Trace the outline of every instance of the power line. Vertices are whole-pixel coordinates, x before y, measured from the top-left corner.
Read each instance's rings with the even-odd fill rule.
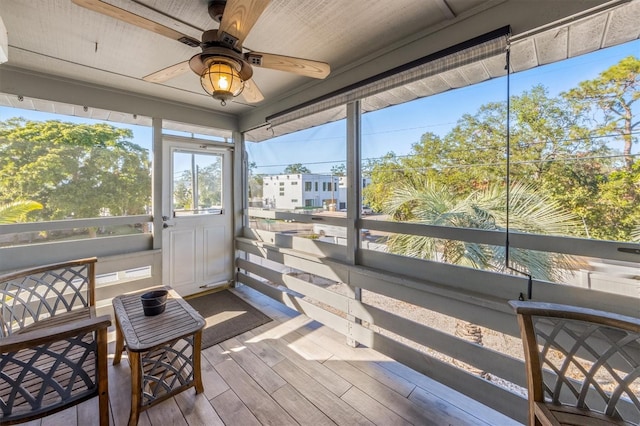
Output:
[[[640,157],[640,153],[627,155],[621,154],[578,157],[562,157],[546,159],[530,160],[511,161],[512,165],[539,164],[554,162],[573,162],[593,160],[622,159],[629,157],[633,158]],[[445,169],[480,167],[497,167],[506,165],[506,162],[486,163],[456,164],[440,165],[434,165],[430,167],[401,167],[389,169],[391,171],[426,171],[436,169],[440,170]],[[329,164],[344,163],[344,161],[338,160],[334,161],[328,161],[304,163],[304,165],[312,165]],[[257,166],[257,168],[278,167],[285,167],[290,164],[275,164],[277,165]],[[406,155],[404,156],[395,156],[394,159],[417,157],[417,155]],[[383,159],[382,156],[377,158],[367,158],[362,161]]]
[[[537,164],[555,162],[573,162],[602,159],[610,159],[632,157],[640,157],[640,154],[632,154],[628,156],[622,155],[596,156],[582,157],[567,158],[569,157],[561,158],[531,160],[511,161],[511,165],[518,165]],[[492,167],[506,166],[506,159],[504,162],[494,163],[453,164],[447,165],[435,165],[431,167],[412,167],[392,168],[391,171],[421,171],[453,169]]]
[[[578,160],[593,159],[603,159],[621,157],[634,157],[639,154],[631,154],[628,156],[621,153],[609,155],[582,157],[576,159]],[[301,163],[304,165],[341,164],[346,164],[346,160],[330,160]],[[391,158],[395,160],[409,158],[419,158],[421,154],[406,154],[404,155],[395,155]],[[257,169],[263,168],[282,167],[286,167],[290,165],[290,163],[286,164],[255,165]],[[470,149],[466,151],[471,153],[484,151],[495,150],[495,147],[477,147],[474,149]],[[371,161],[376,161],[386,159],[386,154],[385,156],[364,158],[362,162]],[[561,157],[556,159],[546,160],[530,160],[539,162],[560,160],[565,161],[571,161],[571,157]],[[534,146],[540,144],[545,144],[545,142],[530,143],[528,147]],[[611,137],[609,134],[604,136],[600,136],[597,138]],[[586,138],[584,139],[575,139],[572,141],[587,140]],[[640,134],[640,132],[634,132],[631,134]]]

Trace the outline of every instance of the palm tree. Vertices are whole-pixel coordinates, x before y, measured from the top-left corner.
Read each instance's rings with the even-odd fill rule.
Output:
[[[410,222],[442,226],[505,231],[507,226],[506,191],[505,186],[495,185],[476,191],[464,198],[458,198],[445,187],[439,187],[427,182],[421,185],[409,183],[399,186],[385,206],[385,212],[395,218]],[[502,272],[506,271],[504,246],[492,246],[471,242],[436,239],[422,236],[397,234],[388,239],[388,248],[390,252],[423,259],[437,260],[458,265]],[[574,234],[580,227],[576,216],[563,210],[559,204],[537,191],[531,185],[513,184],[510,191],[509,224],[511,230],[530,233],[554,235]],[[509,254],[511,266],[528,273],[538,279],[558,281],[577,264],[571,256],[511,248]]]
[[[0,224],[5,224],[16,223],[24,220],[29,212],[41,209],[44,207],[39,203],[34,201],[19,201],[7,204],[0,204]]]
[[[385,206],[385,213],[396,219],[416,223],[454,227],[505,231],[507,226],[506,187],[497,185],[476,191],[464,198],[459,198],[446,187],[437,187],[431,182],[405,183],[397,188]],[[493,246],[471,242],[439,239],[416,235],[394,234],[388,241],[388,252],[424,259],[436,260],[459,265],[502,272],[506,271],[505,246]],[[563,235],[571,234],[580,226],[577,218],[563,210],[558,204],[528,185],[514,184],[510,188],[509,227],[522,232]],[[509,249],[510,266],[540,279],[558,281],[578,265],[571,256],[520,249]],[[456,323],[455,335],[482,346],[482,331],[479,326],[460,320]],[[476,373],[488,379],[487,373],[472,369]]]

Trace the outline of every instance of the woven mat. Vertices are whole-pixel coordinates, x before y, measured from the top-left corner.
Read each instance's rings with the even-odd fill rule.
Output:
[[[257,327],[270,321],[270,318],[234,294],[227,290],[222,291],[186,300],[187,302],[197,310],[206,320],[206,324],[202,336],[202,349],[204,349]]]

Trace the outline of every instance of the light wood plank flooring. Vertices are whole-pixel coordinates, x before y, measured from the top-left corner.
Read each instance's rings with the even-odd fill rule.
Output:
[[[234,292],[270,316],[274,321],[203,351],[202,368],[205,392],[197,396],[192,388],[142,413],[139,422],[141,426],[190,425],[385,425],[515,425],[520,424],[473,400],[368,348],[353,348],[345,344],[345,337],[246,287],[241,287]],[[129,367],[123,354],[123,362],[117,366],[109,365],[109,383],[111,410],[111,424],[115,426],[126,425],[129,412],[130,382]],[[82,426],[97,424],[97,397],[80,405],[26,425],[46,425]]]

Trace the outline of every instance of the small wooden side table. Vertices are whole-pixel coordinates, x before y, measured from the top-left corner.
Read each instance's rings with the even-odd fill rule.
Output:
[[[170,287],[159,287],[148,291],[165,288],[169,291],[165,311],[157,316],[145,317],[140,299],[141,293],[116,296],[113,300],[116,324],[116,346],[113,364],[118,364],[126,344],[131,372],[131,406],[129,425],[136,426],[141,412],[173,395],[193,386],[198,394],[204,391],[201,376],[201,334],[206,320],[186,302]]]

